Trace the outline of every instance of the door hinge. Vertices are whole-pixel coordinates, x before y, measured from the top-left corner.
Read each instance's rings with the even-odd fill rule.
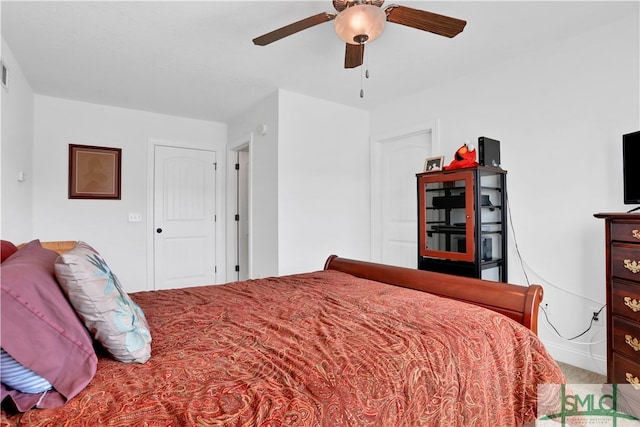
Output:
[[[239,265],[235,265],[235,271],[238,272],[240,271],[240,267]]]
[[[215,162],[213,163],[214,167],[214,171],[215,169],[217,172],[217,162]]]
[[[240,217],[239,214],[236,214],[235,217],[235,221],[239,221]]]
[[[214,273],[217,273],[217,266],[214,266]]]
[[[235,165],[235,170],[239,170],[240,169],[240,165],[241,164],[237,163]]]

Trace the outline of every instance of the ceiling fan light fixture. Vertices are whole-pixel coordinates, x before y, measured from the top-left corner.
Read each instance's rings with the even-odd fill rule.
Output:
[[[341,11],[336,17],[334,21],[335,31],[340,38],[347,43],[355,45],[373,41],[382,34],[386,21],[386,14],[381,7],[368,4],[356,4]]]

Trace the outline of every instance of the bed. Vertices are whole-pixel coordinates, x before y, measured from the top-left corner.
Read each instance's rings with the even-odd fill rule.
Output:
[[[1,425],[58,426],[210,425],[239,426],[519,426],[536,419],[537,385],[565,383],[563,375],[536,335],[538,306],[542,298],[541,286],[524,287],[347,259],[331,255],[321,271],[191,288],[138,292],[128,295],[143,312],[151,334],[151,356],[143,363],[117,361],[96,343],[97,366],[91,380],[74,396],[56,407],[19,411],[3,402]],[[64,255],[76,242],[54,242],[42,245]]]

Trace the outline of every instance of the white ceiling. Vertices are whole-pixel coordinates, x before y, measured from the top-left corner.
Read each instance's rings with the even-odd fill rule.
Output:
[[[332,22],[324,23],[263,47],[253,45],[252,39],[272,30],[323,11],[335,11],[330,0],[312,1],[13,1],[1,0],[1,33],[21,66],[35,93],[58,97],[200,119],[227,122],[279,88],[369,110],[389,100],[421,90],[480,68],[492,67],[497,63],[638,12],[638,1],[613,2],[609,1],[401,1],[395,3],[467,20],[467,27],[457,37],[450,39],[395,24],[387,24],[384,34],[365,48],[370,78],[364,80],[364,99],[359,96],[362,78],[361,68],[344,70],[344,44],[334,33]]]

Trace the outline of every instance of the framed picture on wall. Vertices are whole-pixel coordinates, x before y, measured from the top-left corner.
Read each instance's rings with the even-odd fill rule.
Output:
[[[434,157],[426,158],[424,165],[424,172],[430,172],[441,171],[443,167],[444,156],[436,156],[438,157]]]
[[[68,199],[108,199],[121,200],[121,148],[116,148],[92,146],[69,144],[69,176]]]

